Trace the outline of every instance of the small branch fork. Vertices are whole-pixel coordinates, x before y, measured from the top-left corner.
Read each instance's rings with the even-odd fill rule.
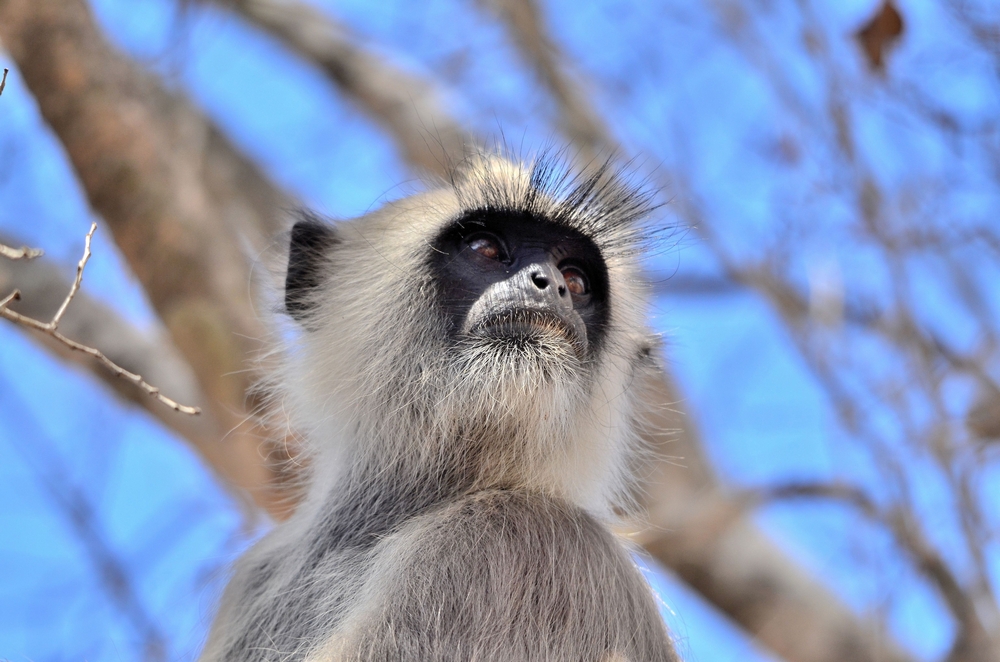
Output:
[[[69,292],[50,322],[44,323],[11,310],[7,306],[10,302],[20,299],[20,292],[15,290],[0,301],[0,316],[14,322],[49,335],[72,349],[90,355],[102,363],[117,376],[129,381],[171,409],[189,415],[196,415],[201,412],[200,408],[182,405],[162,394],[159,389],[144,381],[140,375],[130,372],[119,366],[97,349],[75,342],[56,330],[71,301],[78,291],[82,280],[84,269],[91,255],[91,242],[98,225],[93,222],[86,236],[84,253],[77,266],[76,275]],[[41,254],[40,250],[25,248],[15,250],[0,244],[0,255],[14,259],[30,259]]]

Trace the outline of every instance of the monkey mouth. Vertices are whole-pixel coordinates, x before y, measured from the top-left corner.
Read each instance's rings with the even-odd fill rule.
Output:
[[[573,326],[557,314],[545,310],[515,309],[488,316],[475,323],[470,330],[471,335],[490,337],[519,341],[530,341],[545,337],[556,336],[568,342],[580,353],[585,347],[586,341]]]

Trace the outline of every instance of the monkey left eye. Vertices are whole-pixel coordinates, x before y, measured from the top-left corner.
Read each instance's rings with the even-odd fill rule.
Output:
[[[571,294],[579,296],[589,293],[589,283],[585,274],[577,268],[573,267],[564,267],[561,271],[567,287]]]
[[[499,260],[503,257],[503,252],[499,242],[494,238],[488,235],[484,235],[480,234],[470,238],[467,242],[470,249],[492,260]]]

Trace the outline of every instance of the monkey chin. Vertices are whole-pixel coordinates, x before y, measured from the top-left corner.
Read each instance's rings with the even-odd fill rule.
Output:
[[[530,429],[536,426],[547,428],[578,409],[586,400],[587,385],[590,381],[589,371],[578,350],[564,331],[557,328],[529,326],[515,330],[508,327],[501,332],[496,326],[467,337],[461,342],[454,383],[456,393],[463,393],[466,405],[476,403],[466,411],[475,411],[503,427],[501,419],[507,419],[521,429]]]
[[[466,368],[480,374],[483,378],[519,386],[518,390],[559,383],[574,382],[585,376],[583,356],[585,348],[565,326],[554,324],[531,324],[520,322],[506,322],[501,325],[483,326],[462,342],[461,352],[466,360]]]

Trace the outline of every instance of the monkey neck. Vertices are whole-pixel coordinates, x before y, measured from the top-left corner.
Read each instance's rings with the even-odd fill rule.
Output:
[[[548,388],[505,390],[479,379],[461,389],[450,386],[459,380],[448,380],[449,388],[423,391],[411,385],[421,383],[413,378],[410,387],[367,389],[372,399],[342,410],[344,423],[319,427],[316,434],[330,433],[331,437],[313,439],[312,447],[329,454],[318,458],[309,508],[304,510],[327,549],[370,546],[413,516],[472,492],[488,489],[517,489],[547,494],[599,514],[607,512],[609,467],[614,466],[607,432],[615,427],[594,414],[596,408],[583,390],[573,387],[572,380],[551,380],[540,374],[531,384],[550,384]],[[551,384],[571,383],[562,390],[552,390]]]
[[[320,495],[318,516],[323,523],[321,536],[325,550],[368,547],[412,517],[438,505],[483,489],[538,489],[525,480],[523,449],[508,436],[497,439],[495,433],[488,438],[481,435],[458,434],[450,438],[440,438],[418,453],[397,451],[395,445],[400,439],[371,438],[357,439],[354,454],[341,463],[340,476],[327,493]],[[409,438],[401,442],[416,445],[420,441]]]
[[[475,472],[452,466],[431,467],[427,466],[407,466],[404,462],[387,460],[381,463],[365,461],[353,462],[343,473],[335,486],[324,496],[319,516],[325,524],[319,534],[326,550],[369,547],[409,519],[435,506],[479,489]]]

